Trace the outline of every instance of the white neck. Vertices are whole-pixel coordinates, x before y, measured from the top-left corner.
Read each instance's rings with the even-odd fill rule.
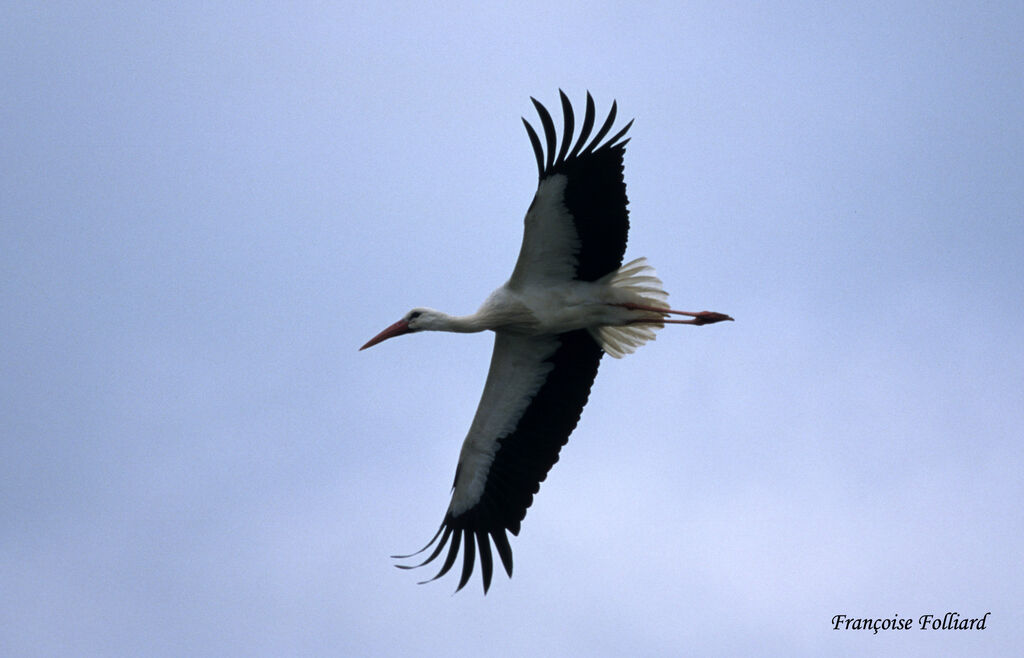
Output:
[[[464,316],[452,316],[448,315],[444,316],[447,324],[442,330],[451,332],[462,333],[473,333],[483,331],[489,328],[483,318],[482,319],[478,313]]]
[[[464,316],[453,316],[440,311],[430,310],[428,317],[421,318],[419,324],[421,329],[431,331],[441,331],[459,333],[471,333],[483,331],[490,327],[482,313],[478,313]]]

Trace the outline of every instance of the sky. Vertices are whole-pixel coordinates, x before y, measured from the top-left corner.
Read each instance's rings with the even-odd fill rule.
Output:
[[[1020,655],[1024,645],[1024,511],[1024,74],[1024,4],[863,2],[859,3],[386,3],[9,3],[0,26],[0,651],[10,656],[805,655]],[[484,598],[478,577],[453,597],[457,577],[417,586],[433,573],[395,570],[390,555],[416,550],[432,536],[446,509],[455,462],[486,376],[492,336],[423,334],[356,349],[414,305],[468,314],[511,273],[536,180],[534,156],[519,117],[534,118],[531,95],[558,113],[559,88],[579,106],[590,90],[601,114],[616,99],[622,119],[635,117],[625,163],[632,225],[627,258],[647,256],[680,309],[726,311],[734,324],[669,327],[632,356],[604,361],[582,419],[513,541],[515,576],[498,575]],[[835,615],[914,619],[906,631],[834,630]],[[920,630],[920,615],[989,616],[984,631]]]

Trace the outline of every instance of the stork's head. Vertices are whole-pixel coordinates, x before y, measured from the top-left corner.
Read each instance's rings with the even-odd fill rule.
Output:
[[[386,328],[359,349],[364,350],[385,340],[397,336],[423,330],[427,330],[435,328],[436,321],[441,314],[433,309],[425,308],[414,308],[404,315],[403,318]]]

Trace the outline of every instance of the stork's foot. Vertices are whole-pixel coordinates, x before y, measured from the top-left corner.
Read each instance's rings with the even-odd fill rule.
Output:
[[[728,315],[722,313],[706,311],[693,314],[693,320],[689,321],[690,324],[699,325],[703,325],[715,323],[723,321],[733,321],[734,319]]]

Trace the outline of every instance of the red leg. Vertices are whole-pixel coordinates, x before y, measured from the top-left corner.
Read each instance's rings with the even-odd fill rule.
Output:
[[[692,312],[681,311],[672,309],[648,306],[631,303],[624,303],[618,305],[628,309],[658,313],[664,315],[672,314],[689,316],[694,319],[688,320],[673,320],[665,319],[653,321],[651,320],[637,320],[633,323],[651,323],[653,322],[665,324],[689,324],[697,326],[725,321],[733,321],[733,318],[725,314],[710,311]]]

